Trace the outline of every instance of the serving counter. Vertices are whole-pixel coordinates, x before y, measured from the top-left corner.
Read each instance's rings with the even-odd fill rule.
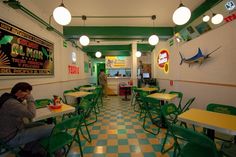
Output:
[[[128,84],[128,83],[131,79],[131,77],[107,77],[108,82],[107,95],[118,95],[119,91],[119,84],[123,82],[127,84]]]

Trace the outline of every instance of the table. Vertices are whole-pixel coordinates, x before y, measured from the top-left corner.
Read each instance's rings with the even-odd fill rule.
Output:
[[[80,90],[85,91],[92,91],[96,89],[96,87],[81,87]]]
[[[43,120],[45,119],[54,117],[59,116],[61,115],[75,112],[75,107],[69,106],[71,105],[63,104],[62,103],[62,107],[59,109],[51,109],[48,107],[47,107],[36,109],[36,115],[32,120],[33,122]]]
[[[151,92],[159,90],[157,89],[159,88],[149,87],[145,87],[141,88],[136,88],[139,90],[145,91],[150,93]]]
[[[131,100],[127,98],[128,92],[129,91],[131,91],[131,87],[133,86],[128,85],[124,85],[119,87],[122,89],[122,87],[125,91],[125,98],[121,99],[124,101],[128,101]]]
[[[160,93],[153,93],[155,94],[151,94],[146,97],[149,97],[160,100],[160,106],[163,106],[165,102],[163,101],[170,101],[177,97],[177,96],[176,94]],[[166,128],[167,127],[165,123],[164,118],[161,112],[160,123],[158,124],[157,125],[162,128]]]
[[[65,96],[68,96],[75,97],[75,98],[87,96],[88,95],[93,93],[91,92],[77,91],[79,92],[74,92],[66,93]]]
[[[212,139],[214,139],[214,131],[216,131],[231,135],[236,135],[236,116],[220,113],[209,111],[198,109],[193,108],[183,113],[178,116],[178,120],[196,125],[207,128],[208,130],[207,135]]]

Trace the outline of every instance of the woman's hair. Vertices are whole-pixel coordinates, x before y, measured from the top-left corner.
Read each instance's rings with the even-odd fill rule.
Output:
[[[16,93],[20,90],[26,92],[27,90],[30,91],[32,90],[32,87],[29,83],[25,82],[20,82],[16,84],[15,84],[13,88],[11,90],[11,94],[15,94]]]

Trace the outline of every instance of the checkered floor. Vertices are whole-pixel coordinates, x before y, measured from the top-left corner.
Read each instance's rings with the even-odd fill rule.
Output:
[[[85,140],[81,137],[82,141],[84,156],[87,157],[157,157],[167,157],[172,156],[172,151],[163,155],[160,151],[165,134],[165,130],[161,130],[161,132],[156,136],[151,134],[144,131],[142,127],[142,120],[139,119],[139,113],[133,111],[133,109],[130,105],[130,101],[122,101],[122,98],[118,96],[110,97],[110,100],[106,100],[98,116],[98,121],[90,126],[89,125],[89,130],[92,138],[92,142],[90,143]],[[76,157],[80,156],[79,147],[77,143],[74,143],[68,156],[71,157]]]

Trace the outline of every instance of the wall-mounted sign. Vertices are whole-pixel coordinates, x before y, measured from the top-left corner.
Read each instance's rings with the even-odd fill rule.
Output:
[[[130,57],[122,56],[108,56],[105,58],[106,68],[128,68],[132,67],[129,65],[131,65],[130,61]]]
[[[224,18],[225,23],[226,22],[230,22],[236,19],[236,13],[234,13]]]
[[[158,54],[157,60],[158,66],[159,68],[163,69],[165,73],[168,73],[169,71],[169,54],[168,50],[164,49],[162,49]]]
[[[69,65],[68,68],[68,74],[79,74],[79,67],[74,65]]]
[[[72,63],[76,63],[77,57],[76,59],[76,54],[77,53],[73,52],[71,54],[72,59]]]
[[[26,76],[35,75],[54,75],[54,60],[53,55],[54,47],[53,43],[47,41],[28,32],[15,26],[8,23],[0,19],[0,76],[23,76],[28,75]]]
[[[234,10],[236,6],[235,5],[234,1],[232,0],[230,0],[226,2],[225,7],[228,11],[230,11]]]

